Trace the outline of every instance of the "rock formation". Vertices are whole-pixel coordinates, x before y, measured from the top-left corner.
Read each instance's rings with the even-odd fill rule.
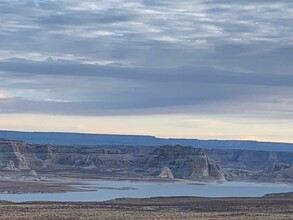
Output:
[[[208,157],[205,151],[201,149],[197,149],[190,147],[185,147],[176,145],[178,146],[163,146],[155,149],[151,154],[145,166],[146,169],[151,170],[155,173],[158,172],[158,168],[163,166],[169,167],[173,174],[175,178],[189,179],[196,180],[225,180],[224,176],[220,168],[214,165],[209,162]]]
[[[291,164],[277,163],[279,164],[273,164],[265,168],[263,173],[264,177],[268,176],[271,177],[273,176],[276,181],[284,180],[289,179],[293,179],[293,165]]]
[[[38,177],[36,176],[38,176],[35,170],[31,170],[28,172],[30,176]]]
[[[172,172],[169,167],[165,166],[164,166],[160,174],[159,175],[160,178],[163,178],[174,179],[174,176]]]
[[[171,178],[186,179],[200,181],[222,181],[226,180],[249,181],[261,181],[270,182],[274,181],[283,182],[293,182],[293,153],[287,152],[274,152],[258,151],[236,150],[206,150],[198,148],[178,146],[145,147],[135,146],[56,146],[44,144],[31,144],[19,141],[13,141],[0,139],[0,171],[12,173],[16,175],[21,175],[38,176],[40,179],[42,175],[59,176],[95,178],[106,177],[139,178]]]
[[[10,160],[6,162],[6,166],[2,169],[9,171],[20,171],[17,167],[16,169],[14,162],[11,160]]]

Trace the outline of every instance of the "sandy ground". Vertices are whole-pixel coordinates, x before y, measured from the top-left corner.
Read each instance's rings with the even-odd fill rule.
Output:
[[[32,219],[77,220],[90,219],[119,219],[123,220],[142,219],[209,219],[247,220],[251,219],[258,220],[280,220],[284,219],[293,220],[293,194],[284,196],[275,196],[263,198],[221,198],[213,199],[190,197],[157,198],[147,199],[122,199],[100,203],[19,203],[17,204],[4,202],[0,203],[0,220]]]

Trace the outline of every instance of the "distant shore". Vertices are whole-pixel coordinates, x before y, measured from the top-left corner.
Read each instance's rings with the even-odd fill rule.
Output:
[[[181,179],[168,179],[152,177],[150,178],[137,178],[115,177],[102,177],[98,179],[84,178],[60,177],[53,177],[49,178],[31,179],[8,179],[10,178],[2,179],[0,177],[0,194],[20,194],[43,193],[55,193],[78,192],[83,192],[101,190],[120,190],[124,191],[131,190],[136,190],[136,188],[126,186],[120,187],[106,186],[108,185],[97,186],[93,183],[100,182],[105,182],[109,181],[114,182],[134,182],[157,183],[180,183],[188,185],[205,185],[210,184],[235,183],[260,184],[263,182],[239,181],[226,181],[204,182]],[[292,185],[292,183],[262,183],[265,184],[285,184]]]
[[[105,181],[118,181],[141,182],[166,183],[177,182],[183,182],[187,184],[196,185],[202,185],[208,183],[204,183],[186,180],[176,179],[171,179],[149,178],[110,178],[104,177],[106,178],[96,179],[64,178],[55,178],[43,180],[30,180],[0,179],[0,194],[18,194],[41,193],[59,193],[74,192],[95,191],[99,189],[125,190],[135,190],[135,188],[129,187],[120,187],[122,188],[102,186],[100,187],[90,185],[92,182]]]

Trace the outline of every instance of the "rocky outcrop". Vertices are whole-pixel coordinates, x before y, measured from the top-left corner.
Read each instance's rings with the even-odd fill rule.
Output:
[[[160,178],[163,178],[174,179],[174,176],[172,172],[169,167],[165,166],[159,175]]]
[[[291,179],[293,179],[293,166],[292,164],[288,164],[280,163],[278,164],[273,164],[265,168],[263,174],[266,178],[266,176],[272,177],[277,181]]]
[[[293,165],[293,152],[274,152],[262,151],[240,150],[208,150],[209,160],[215,164],[219,165],[222,169],[227,180],[236,181],[250,181],[275,182],[293,182],[293,178],[290,174],[291,172],[289,168]]]
[[[223,172],[219,166],[214,164],[208,164],[209,175],[220,181],[225,181],[225,178]]]
[[[191,147],[175,146],[163,146],[155,149],[152,153],[145,166],[145,169],[151,170],[155,173],[160,171],[159,168],[166,167],[170,169],[173,174],[175,178],[187,179],[198,180],[223,180],[225,179],[220,167],[214,165],[209,162],[207,154],[201,149],[196,149]]]
[[[293,167],[291,164],[291,166],[283,170],[278,174],[277,178],[280,179],[293,179]]]
[[[264,173],[267,174],[279,173],[280,172],[291,167],[291,165],[282,163],[280,163],[274,164],[276,163],[273,164],[268,166],[264,169]]]
[[[37,150],[35,153],[34,150],[35,150],[33,146],[31,146],[26,143],[22,142],[12,141],[11,141],[4,140],[0,141],[0,167],[13,170],[28,170],[36,168],[39,169],[44,167],[45,165],[43,160],[37,157]]]
[[[14,162],[11,160],[9,160],[6,164],[6,166],[2,169],[9,171],[20,171],[17,167],[16,169]]]
[[[37,177],[38,176],[35,170],[31,170],[27,173],[31,176]]]

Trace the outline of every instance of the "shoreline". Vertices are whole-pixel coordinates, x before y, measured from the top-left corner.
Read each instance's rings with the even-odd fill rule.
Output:
[[[102,177],[97,179],[83,178],[74,178],[62,177],[56,178],[44,178],[37,180],[4,179],[0,179],[0,194],[13,194],[50,193],[82,192],[95,191],[100,189],[107,190],[136,190],[136,188],[127,186],[125,187],[98,186],[96,186],[95,183],[111,182],[148,183],[156,183],[163,184],[178,183],[182,184],[199,186],[204,185],[212,185],[231,184],[232,187],[234,183],[235,184],[245,184],[250,185],[257,184],[270,185],[281,186],[283,185],[293,187],[292,183],[273,182],[245,181],[219,181],[209,182],[197,181],[182,179],[171,179],[149,178],[128,178]]]

